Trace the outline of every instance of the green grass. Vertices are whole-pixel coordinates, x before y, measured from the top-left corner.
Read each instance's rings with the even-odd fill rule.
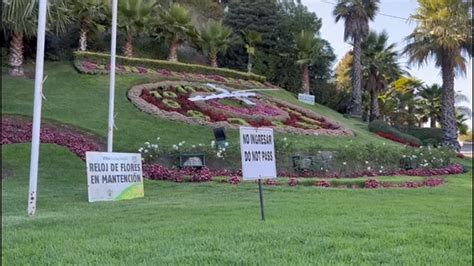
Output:
[[[88,203],[84,163],[64,148],[54,145],[42,145],[39,176],[38,211],[36,217],[28,218],[26,214],[29,156],[30,147],[27,143],[2,146],[3,165],[14,171],[14,175],[3,179],[2,197],[3,209],[2,219],[3,239],[2,257],[5,264],[63,264],[128,265],[145,264],[152,265],[213,264],[218,265],[235,264],[314,265],[355,264],[432,265],[472,265],[472,172],[447,178],[448,184],[437,188],[360,190],[342,189],[326,189],[303,186],[292,188],[286,186],[264,187],[267,221],[260,222],[257,186],[249,182],[236,186],[215,183],[195,184],[181,184],[157,181],[145,181],[145,198],[118,202]],[[462,161],[470,167],[469,161]]]
[[[129,265],[144,264],[152,265],[211,264],[218,265],[237,264],[318,265],[375,264],[416,265],[472,265],[472,170],[467,174],[447,177],[448,184],[434,188],[406,189],[327,189],[300,185],[294,188],[286,186],[264,186],[267,222],[260,222],[257,185],[247,182],[236,186],[214,182],[200,184],[145,181],[145,198],[118,202],[87,203],[87,186],[84,162],[63,147],[41,144],[38,192],[38,211],[36,217],[26,216],[30,148],[28,144],[2,145],[2,167],[13,174],[2,179],[2,259],[5,264],[59,264]],[[46,63],[47,80],[44,87],[43,118],[80,127],[106,138],[108,90],[108,76],[79,75],[68,62]],[[161,136],[161,143],[170,145],[185,139],[187,143],[208,142],[214,138],[210,128],[173,122],[148,115],[135,108],[126,97],[127,90],[133,85],[147,82],[147,78],[138,76],[117,76],[116,107],[117,115],[115,137],[115,151],[134,151],[143,143]],[[300,146],[317,145],[329,148],[353,144],[373,143],[400,146],[368,132],[366,123],[346,118],[330,109],[320,105],[311,106],[300,103],[289,92],[279,91],[265,93],[309,108],[329,118],[340,122],[355,131],[356,137],[286,136]],[[2,113],[32,116],[33,80],[3,76]],[[396,182],[409,177],[379,177],[383,180]],[[237,130],[229,130],[230,141],[237,143]],[[472,164],[466,160],[462,162],[472,169]]]
[[[104,138],[107,134],[108,100],[108,87],[109,77],[105,75],[87,75],[79,74],[73,67],[71,63],[65,62],[47,62],[45,72],[48,77],[44,85],[44,94],[47,100],[43,101],[42,115],[43,119],[54,120],[86,129]],[[161,138],[160,143],[167,145],[175,144],[183,140],[190,144],[208,143],[215,138],[210,127],[189,125],[158,118],[142,112],[129,102],[126,96],[127,91],[131,86],[143,83],[151,82],[148,78],[136,75],[118,75],[116,82],[116,96],[115,100],[116,124],[117,129],[114,133],[114,149],[118,151],[130,151],[135,150],[146,141],[154,141],[159,135]],[[379,137],[367,130],[367,124],[359,121],[345,118],[336,112],[324,106],[318,105],[312,106],[299,102],[291,93],[284,91],[277,92],[267,92],[271,95],[309,108],[321,114],[344,124],[355,131],[356,137],[339,137],[288,135],[289,139],[294,141],[297,146],[306,147],[310,145],[317,145],[328,148],[334,148],[355,143],[372,143],[377,144],[388,143],[386,145],[401,146],[392,142]],[[2,113],[18,114],[32,116],[32,111],[34,79],[18,78],[3,75],[2,102]],[[238,143],[238,130],[228,130],[229,142]],[[34,66],[28,65],[27,69],[32,70]]]

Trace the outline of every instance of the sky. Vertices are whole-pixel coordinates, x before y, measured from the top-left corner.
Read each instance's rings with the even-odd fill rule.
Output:
[[[386,30],[389,35],[389,43],[397,43],[397,50],[402,50],[406,42],[404,41],[405,37],[412,33],[416,25],[416,22],[409,22],[403,19],[408,17],[415,12],[418,5],[417,0],[381,0],[378,13],[373,22],[370,23],[370,28],[378,32]],[[322,19],[321,37],[329,41],[334,49],[337,56],[336,64],[351,48],[350,44],[344,42],[343,36],[344,30],[344,22],[340,21],[336,24],[332,14],[336,0],[302,0],[302,4],[308,7],[309,11],[316,13],[318,17]],[[420,79],[430,85],[434,83],[442,84],[440,69],[435,67],[433,60],[419,69],[418,66],[407,66],[407,59],[401,56],[400,61],[402,66],[406,66],[411,75]],[[457,77],[455,81],[455,90],[460,91],[470,99],[470,102],[462,104],[472,108],[472,60],[469,60],[466,75]],[[389,16],[395,16],[401,18],[394,18]]]

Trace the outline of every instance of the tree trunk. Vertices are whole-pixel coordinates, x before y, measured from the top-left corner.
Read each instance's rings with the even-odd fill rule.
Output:
[[[126,57],[132,57],[134,56],[133,45],[133,39],[132,35],[128,35],[127,38],[125,45],[123,48],[123,52]]]
[[[251,55],[249,52],[248,56],[248,60],[247,69],[248,73],[251,73],[252,71],[252,64],[251,59]]]
[[[211,67],[215,67],[216,68],[218,67],[217,54],[218,53],[211,53],[210,57],[211,63]]]
[[[377,91],[373,90],[371,90],[371,93],[370,98],[371,96],[370,102],[371,100],[370,109],[370,115],[369,120],[370,122],[374,120],[376,120],[380,118],[380,111],[378,99],[378,95]]]
[[[10,57],[9,59],[11,68],[10,73],[13,76],[24,76],[24,72],[23,65],[24,61],[23,52],[23,33],[21,32],[13,32],[12,39],[10,43]]]
[[[443,84],[442,89],[443,89],[442,98],[442,116],[441,121],[443,133],[443,145],[454,149],[458,152],[460,149],[460,145],[458,141],[458,128],[456,122],[455,110],[454,91],[454,80],[455,76],[454,69],[455,62],[453,56],[456,54],[451,52],[444,49],[442,56],[442,61],[441,68]]]
[[[86,51],[87,49],[87,34],[89,30],[87,22],[86,23],[85,21],[81,23],[80,33],[79,46],[79,50],[82,51]]]
[[[170,47],[170,52],[168,60],[172,62],[176,62],[178,61],[177,52],[177,40],[178,39],[174,38],[171,40]]]
[[[362,88],[361,84],[362,78],[361,53],[362,53],[361,42],[361,38],[355,38],[354,41],[353,57],[352,88],[352,97],[351,102],[349,108],[349,112],[352,116],[359,117],[361,116],[362,100]]]
[[[309,94],[310,89],[309,74],[309,69],[308,64],[304,64],[303,67],[303,81],[302,79],[303,85],[303,93],[305,94]]]
[[[437,117],[433,116],[431,117],[430,118],[430,127],[432,128],[436,128],[436,121],[437,123],[436,118]]]

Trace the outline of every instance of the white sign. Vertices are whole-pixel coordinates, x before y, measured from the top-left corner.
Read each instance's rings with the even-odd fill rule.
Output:
[[[298,100],[305,103],[313,105],[315,104],[315,97],[314,95],[304,94],[299,93],[298,96]]]
[[[240,127],[240,145],[241,149],[242,175],[244,180],[251,180],[276,178],[276,161],[274,147],[273,129],[269,128]]]
[[[119,200],[135,198],[144,196],[144,192],[142,170],[141,154],[129,153],[88,152],[86,154],[88,192],[89,202]]]

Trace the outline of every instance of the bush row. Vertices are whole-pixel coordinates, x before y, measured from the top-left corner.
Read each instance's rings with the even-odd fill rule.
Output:
[[[172,71],[181,72],[197,73],[211,75],[221,75],[221,76],[247,80],[255,80],[261,82],[265,82],[266,78],[263,76],[251,73],[247,73],[224,68],[215,68],[208,66],[175,62],[171,62],[163,60],[150,59],[144,58],[131,58],[120,56],[116,56],[116,63],[122,65],[139,67],[138,66],[156,69],[167,69]],[[86,60],[96,63],[105,64],[110,64],[110,54],[92,52],[76,51],[74,54],[74,58],[79,61]]]
[[[403,133],[411,135],[421,140],[424,146],[430,145],[434,146],[438,146],[442,144],[443,140],[443,133],[441,128],[419,128],[405,127],[397,126],[396,128]]]
[[[402,132],[396,128],[389,125],[383,121],[379,120],[375,120],[370,123],[368,127],[370,131],[375,133],[385,138],[398,142],[409,145],[414,147],[418,147],[422,145],[422,141],[418,138],[408,134]]]

